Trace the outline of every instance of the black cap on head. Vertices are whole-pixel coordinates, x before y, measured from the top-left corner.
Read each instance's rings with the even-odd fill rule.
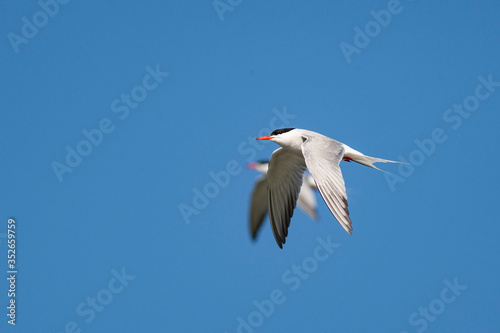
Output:
[[[285,128],[281,129],[278,129],[273,131],[270,135],[271,136],[273,136],[285,133],[290,131],[294,129],[295,128]]]

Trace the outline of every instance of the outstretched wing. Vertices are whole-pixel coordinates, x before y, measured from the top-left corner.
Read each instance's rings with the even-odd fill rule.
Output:
[[[252,193],[250,213],[250,231],[253,239],[255,239],[260,228],[266,216],[268,211],[267,186],[267,180],[266,176],[262,176],[257,182]]]
[[[272,228],[275,239],[280,248],[286,241],[286,237],[288,233],[288,229],[293,212],[296,205],[306,165],[303,157],[297,154],[288,151],[278,147],[272,154],[267,175],[268,189],[268,199],[269,215]]]
[[[316,221],[318,218],[316,209],[317,207],[316,198],[313,189],[308,181],[311,176],[305,173],[304,176],[297,203],[299,208],[307,215]]]
[[[343,177],[339,166],[344,154],[344,148],[341,143],[332,139],[323,136],[319,137],[314,137],[304,136],[304,142],[302,145],[302,150],[306,165],[315,181],[321,195],[331,212],[344,229],[350,234],[352,234],[352,227],[348,209],[347,197]]]

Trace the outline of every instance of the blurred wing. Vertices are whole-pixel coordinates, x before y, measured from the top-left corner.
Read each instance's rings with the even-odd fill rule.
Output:
[[[317,204],[315,194],[308,181],[308,178],[313,178],[308,175],[304,174],[304,176],[297,203],[299,208],[308,216],[315,220],[318,218],[316,210]]]
[[[281,148],[277,148],[272,154],[267,175],[268,189],[268,203],[270,220],[275,240],[281,249],[285,241],[293,212],[296,205],[303,177],[304,172],[306,168],[305,162],[302,156],[287,151]]]
[[[312,189],[317,191],[318,189],[316,184],[313,178],[309,173],[305,173],[304,178],[304,182],[306,182]]]
[[[347,197],[343,177],[339,165],[343,157],[344,152],[344,148],[342,144],[332,139],[325,137],[314,137],[304,136],[305,141],[302,146],[303,155],[307,166],[318,187],[320,193],[331,212],[344,229],[350,234],[352,234],[352,227],[348,209]]]
[[[253,191],[251,199],[250,222],[250,231],[253,239],[255,240],[258,232],[267,214],[268,210],[267,187],[267,183],[266,176],[259,178],[256,184]]]

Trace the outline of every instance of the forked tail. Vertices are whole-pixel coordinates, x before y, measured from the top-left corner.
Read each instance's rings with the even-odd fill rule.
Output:
[[[376,167],[373,163],[397,163],[406,164],[408,163],[397,161],[389,160],[373,157],[367,156],[345,145],[344,146],[345,150],[344,155],[344,160],[349,161],[353,161],[361,164],[381,171],[385,172],[387,172]]]

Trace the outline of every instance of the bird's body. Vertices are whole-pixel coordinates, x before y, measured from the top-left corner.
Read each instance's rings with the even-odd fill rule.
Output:
[[[256,239],[257,235],[268,212],[267,187],[267,176],[269,161],[262,161],[249,163],[248,168],[256,170],[263,174],[257,181],[253,190],[252,194],[250,210],[250,221],[249,225],[251,234],[253,239]],[[297,202],[298,207],[308,216],[315,220],[317,219],[317,214],[316,209],[317,205],[315,196],[313,190],[317,190],[316,185],[311,175],[307,173],[304,173],[302,183]]]
[[[280,248],[285,243],[291,218],[298,199],[298,195],[302,182],[302,176],[307,168],[311,174],[321,195],[331,212],[344,229],[351,235],[352,227],[348,209],[347,197],[344,182],[339,164],[342,160],[353,161],[377,169],[373,164],[377,162],[398,162],[367,156],[342,143],[315,132],[301,129],[286,128],[275,130],[268,136],[257,138],[257,140],[270,140],[282,146],[272,153],[267,174],[268,200],[269,214],[274,236]]]

